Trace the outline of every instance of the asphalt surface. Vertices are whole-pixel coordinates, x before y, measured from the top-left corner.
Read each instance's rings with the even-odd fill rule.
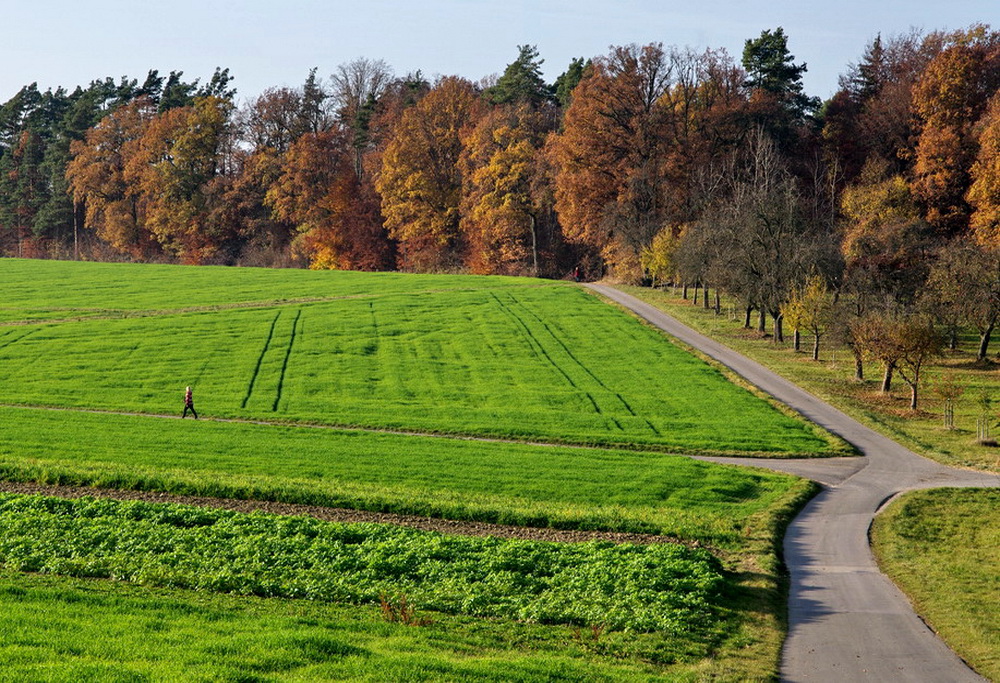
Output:
[[[726,366],[778,400],[857,447],[865,457],[801,461],[768,461],[731,458],[716,460],[781,470],[819,481],[825,487],[790,524],[784,540],[784,558],[790,574],[789,632],[784,645],[780,672],[782,681],[885,681],[954,682],[983,680],[938,638],[914,612],[907,598],[877,567],[869,545],[868,529],[879,508],[896,494],[913,489],[945,487],[1000,487],[1000,476],[946,467],[920,456],[872,430],[757,363],[700,334],[652,306],[607,285],[593,284],[589,288],[629,309],[657,327]]]

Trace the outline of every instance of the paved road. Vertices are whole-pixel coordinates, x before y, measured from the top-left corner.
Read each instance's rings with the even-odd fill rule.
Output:
[[[851,464],[849,459],[804,462],[784,461],[748,463],[800,474],[824,483],[824,490],[806,506],[788,528],[784,542],[785,561],[790,571],[789,630],[782,656],[781,679],[791,681],[983,681],[917,617],[905,596],[877,569],[868,541],[869,525],[882,504],[897,493],[912,489],[942,487],[1000,487],[1000,476],[945,467],[922,457],[870,429],[755,362],[694,331],[654,307],[609,286],[594,284],[591,289],[630,309],[654,325],[732,369],[758,387],[856,446],[866,457]]]

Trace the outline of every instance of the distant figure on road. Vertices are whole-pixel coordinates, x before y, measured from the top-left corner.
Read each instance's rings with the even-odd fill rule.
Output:
[[[184,410],[182,415],[182,419],[186,417],[189,409],[196,420],[199,418],[195,410],[194,405],[192,388],[188,386],[185,391],[184,400]]]

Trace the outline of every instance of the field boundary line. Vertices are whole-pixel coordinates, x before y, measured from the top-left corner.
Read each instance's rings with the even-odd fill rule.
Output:
[[[422,437],[460,441],[588,450],[628,450],[636,453],[636,449],[613,444],[588,444],[533,440],[524,440],[509,438],[435,432],[427,432],[351,425],[307,423],[277,420],[203,416],[198,421],[259,426],[353,432],[411,437]],[[175,420],[183,419],[180,415],[66,406],[55,406],[0,403],[0,408],[18,409],[38,411],[64,412]],[[691,457],[687,454],[671,451],[657,450],[655,444],[638,451],[683,457]]]
[[[361,433],[379,435],[438,439],[470,442],[579,450],[621,451],[693,458],[713,457],[728,458],[744,458],[751,462],[760,461],[765,468],[768,461],[783,461],[804,460],[821,462],[829,458],[805,453],[774,454],[765,452],[706,451],[702,450],[685,451],[678,445],[647,443],[638,444],[629,442],[589,443],[525,439],[497,436],[412,430],[344,424],[326,424],[274,419],[270,420],[202,415],[197,421],[217,423]],[[0,402],[0,409],[78,413],[157,419],[178,420],[185,419],[178,413],[155,413],[73,406],[62,406]]]
[[[126,502],[138,501],[156,504],[186,505],[231,511],[246,514],[257,511],[280,516],[309,516],[323,521],[344,524],[370,523],[375,524],[387,524],[427,531],[464,536],[509,538],[557,543],[581,543],[595,541],[604,541],[619,544],[656,544],[660,543],[693,547],[706,547],[696,541],[683,541],[672,536],[615,531],[559,529],[550,527],[518,526],[468,520],[457,520],[399,513],[379,512],[359,509],[281,502],[248,498],[229,498],[168,493],[155,490],[114,489],[92,486],[66,485],[4,481],[0,480],[0,494],[35,495],[71,499],[86,497],[101,498]]]

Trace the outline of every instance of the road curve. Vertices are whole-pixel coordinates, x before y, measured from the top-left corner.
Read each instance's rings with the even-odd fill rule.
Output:
[[[983,681],[925,625],[913,610],[907,598],[877,567],[869,545],[868,529],[882,503],[898,493],[919,488],[1000,486],[1000,476],[945,467],[918,455],[865,426],[755,362],[684,325],[653,306],[608,285],[591,284],[590,289],[627,308],[655,326],[733,370],[754,385],[857,447],[866,456],[855,469],[835,458],[827,477],[819,470],[822,460],[802,468],[806,475],[824,484],[824,488],[789,525],[784,541],[784,558],[790,574],[789,632],[784,645],[780,671],[782,681]],[[768,462],[756,460],[746,464],[768,466]],[[787,471],[795,465],[774,463]]]

